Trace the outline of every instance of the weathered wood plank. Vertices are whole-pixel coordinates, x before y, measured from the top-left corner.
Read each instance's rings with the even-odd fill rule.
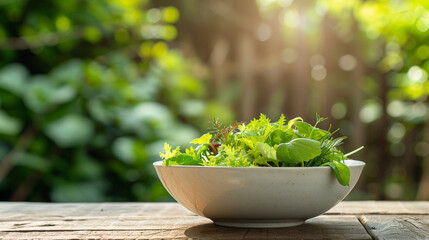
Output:
[[[159,225],[143,229],[147,222],[138,224],[125,221],[121,226],[111,226],[114,224],[108,224],[105,228],[110,228],[119,229],[116,231],[108,230],[104,231],[96,230],[84,230],[90,227],[85,223],[75,223],[82,228],[71,231],[67,231],[63,230],[53,231],[51,226],[47,226],[48,231],[31,231],[22,229],[5,232],[0,232],[1,239],[26,239],[30,236],[35,239],[141,239],[238,239],[338,239],[371,239],[371,238],[355,216],[321,216],[316,218],[308,220],[305,224],[297,227],[270,229],[246,229],[222,227],[213,224],[203,220],[197,224],[188,222],[185,220],[183,225],[177,224],[179,222],[176,218],[170,222],[167,218],[162,229]],[[134,226],[137,230],[124,230],[122,227],[126,225]],[[67,225],[62,229],[70,229],[71,225]]]
[[[342,202],[326,214],[307,221],[304,225],[291,228],[267,229],[246,229],[219,227],[215,225],[208,219],[197,216],[177,203],[18,203],[4,202],[0,203],[0,239],[6,239],[148,239],[164,239],[201,238],[230,239],[235,238],[260,239],[370,239],[367,230],[375,239],[390,239],[394,238],[415,239],[429,238],[429,202],[386,202],[366,201],[364,202]],[[354,215],[362,215],[359,219]]]
[[[416,216],[410,215],[405,216],[403,215],[365,215],[358,218],[361,219],[360,220],[370,234],[374,239],[387,239],[391,240],[398,239],[405,239],[409,240],[416,239],[429,239],[429,216],[424,215],[420,215]]]
[[[74,219],[74,217],[94,218],[115,216],[121,216],[123,215],[128,217],[133,216],[196,216],[196,215],[177,203],[44,203],[0,202],[0,221],[19,220],[30,220],[35,218],[40,219],[50,219],[55,220],[67,218]]]
[[[118,231],[64,231],[30,232],[0,232],[0,239],[7,240],[39,239],[48,240],[54,239],[57,240],[82,239],[92,239],[115,240],[119,240],[123,239],[127,240],[136,239],[188,239],[184,233],[183,228],[178,230],[150,230]]]
[[[65,218],[69,218],[74,219],[74,217],[97,218],[102,217],[119,216],[123,215],[128,217],[135,216],[196,216],[178,203],[30,203],[0,202],[0,221],[19,220],[33,219],[36,215],[38,219],[50,219],[57,220]],[[326,213],[329,215],[406,215],[429,215],[429,201],[406,202],[386,201],[379,202],[375,201],[346,201],[341,203]]]
[[[148,230],[171,229],[181,228],[193,225],[211,223],[209,219],[197,216],[145,216],[139,217],[133,216],[129,217],[125,216],[117,216],[119,217],[99,218],[89,218],[71,219],[69,218],[61,220],[39,220],[38,218],[34,218],[31,220],[18,221],[14,220],[0,222],[0,231],[56,231],[79,230]]]
[[[396,215],[429,215],[429,201],[343,201],[326,213],[326,214],[331,215]]]

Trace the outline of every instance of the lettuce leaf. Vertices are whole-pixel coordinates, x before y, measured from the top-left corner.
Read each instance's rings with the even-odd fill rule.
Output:
[[[276,155],[278,160],[282,161],[286,163],[295,163],[306,162],[321,154],[320,142],[311,139],[301,138],[297,138],[287,143],[283,143],[278,146]]]

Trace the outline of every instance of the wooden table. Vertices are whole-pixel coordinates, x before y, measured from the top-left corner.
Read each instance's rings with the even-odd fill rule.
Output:
[[[297,227],[270,229],[246,229],[222,227],[214,225],[210,220],[197,216],[176,203],[20,203],[6,202],[0,203],[0,239],[190,239],[283,239],[418,239],[429,239],[429,202],[389,202],[363,201],[361,202],[343,202],[324,215],[308,220],[305,224]]]

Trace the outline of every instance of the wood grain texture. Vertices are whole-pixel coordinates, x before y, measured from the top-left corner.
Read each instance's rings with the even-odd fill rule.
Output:
[[[406,202],[396,201],[343,201],[333,208],[324,214],[331,215],[391,215],[429,215],[429,201],[410,201]]]
[[[355,216],[321,216],[309,220],[303,225],[297,227],[269,229],[254,229],[232,228],[217,226],[210,221],[200,217],[195,216],[193,221],[186,221],[181,222],[176,219],[154,219],[155,225],[148,221],[137,222],[123,221],[114,223],[109,221],[107,225],[105,221],[98,221],[98,225],[95,221],[85,222],[76,222],[73,224],[64,224],[53,222],[34,221],[28,225],[21,225],[22,223],[14,222],[15,228],[5,231],[3,228],[0,234],[1,239],[26,239],[30,236],[34,239],[190,239],[188,238],[197,239],[371,239],[371,238]]]
[[[248,239],[371,239],[371,236],[376,239],[429,239],[429,202],[384,202],[366,201],[364,202],[343,202],[324,215],[306,221],[304,225],[288,228],[266,229],[246,229],[222,227],[214,225],[210,220],[196,215],[177,203],[28,203],[4,202],[0,203],[0,239],[190,239],[235,239],[239,238]]]
[[[178,215],[183,216],[194,216],[196,215],[177,203],[35,203],[13,202],[0,202],[0,221],[7,219],[16,219],[23,220],[37,216],[38,218],[61,219],[67,217],[82,217],[91,218],[126,215],[127,216],[151,216],[155,215],[172,216]],[[325,214],[330,215],[422,215],[429,215],[429,201],[402,202],[394,201],[345,201],[340,203]]]
[[[211,223],[211,220],[201,217],[193,216],[189,217],[183,216],[164,216],[142,217],[130,217],[122,216],[124,217],[119,217],[80,219],[48,220],[41,220],[37,219],[21,221],[6,221],[0,222],[0,231],[51,231],[74,230],[140,230],[163,229],[172,229],[181,228],[193,225]]]
[[[57,240],[82,239],[86,240],[87,239],[120,240],[125,239],[125,240],[144,239],[189,239],[183,234],[184,230],[178,229],[180,230],[148,230],[140,231],[142,230],[124,231],[54,231],[32,232],[0,232],[0,239],[7,240],[15,240],[32,239],[49,240],[53,239]]]
[[[391,240],[400,239],[405,239],[409,240],[418,239],[429,239],[429,216],[425,215],[424,216],[418,215],[419,216],[407,215],[408,216],[400,215],[365,215],[360,217],[360,220],[364,225],[370,235],[375,239],[387,239]]]
[[[196,216],[196,215],[179,204],[177,203],[30,203],[0,202],[0,221],[7,221],[12,219],[19,220],[34,219],[34,215],[39,219],[46,219],[51,220],[68,218],[72,219],[79,218],[117,217],[122,216],[132,217],[133,216]]]

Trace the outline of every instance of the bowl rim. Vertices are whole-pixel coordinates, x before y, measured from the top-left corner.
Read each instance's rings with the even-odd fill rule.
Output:
[[[160,160],[153,163],[153,166],[156,167],[178,168],[203,168],[208,169],[206,168],[221,169],[274,169],[279,169],[286,170],[284,169],[297,170],[301,170],[308,169],[306,170],[315,169],[327,169],[331,167],[327,166],[322,166],[300,167],[239,167],[217,166],[212,166],[190,165],[171,165],[165,166],[162,164],[164,160]],[[362,167],[366,165],[366,163],[362,161],[350,159],[346,159],[348,160],[344,160],[347,166],[350,167]]]

